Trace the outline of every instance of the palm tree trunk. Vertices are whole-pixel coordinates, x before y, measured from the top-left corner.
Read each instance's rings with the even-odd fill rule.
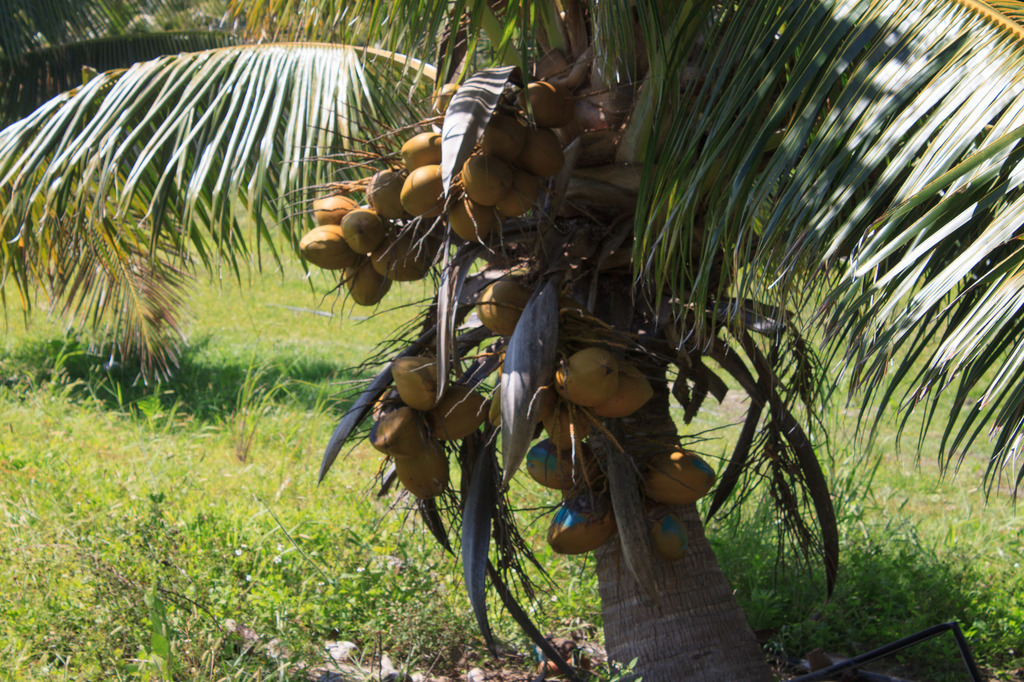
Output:
[[[614,538],[596,552],[597,568],[604,622],[605,643],[609,659],[623,664],[638,659],[635,671],[647,682],[720,682],[725,681],[746,682],[772,679],[765,659],[706,538],[694,504],[676,510],[689,534],[690,548],[684,559],[672,562],[655,560],[653,569],[656,584],[643,591],[623,563],[619,544]],[[647,590],[657,595],[652,599],[647,596]]]
[[[643,563],[643,585],[639,585],[624,559],[618,534],[595,552],[608,658],[623,665],[637,658],[636,672],[647,682],[754,682],[771,680],[770,669],[709,543],[694,503],[673,508],[689,535],[689,550],[681,560],[668,562],[653,557],[645,535],[633,542],[645,556],[634,558],[632,564]],[[600,316],[620,329],[647,330],[648,350],[659,351],[655,355],[636,359],[638,367],[651,379],[654,396],[638,411],[617,424],[609,422],[610,432],[596,433],[589,440],[608,457],[623,458],[608,462],[610,479],[624,474],[613,472],[622,462],[628,479],[623,488],[639,496],[635,474],[637,462],[645,462],[653,450],[677,442],[678,430],[670,412],[666,366],[672,350],[653,340],[659,337],[657,329],[647,326],[659,317],[632,294],[629,280],[606,277],[602,287]],[[643,515],[642,502],[616,508],[616,516],[631,514],[626,506]],[[615,434],[616,444],[604,434]],[[622,451],[632,454],[625,459]]]

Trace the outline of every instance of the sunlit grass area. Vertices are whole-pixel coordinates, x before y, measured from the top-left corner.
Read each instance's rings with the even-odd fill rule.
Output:
[[[129,363],[37,314],[27,329],[12,315],[0,348],[0,648],[10,679],[306,679],[314,669],[341,669],[357,678],[379,673],[384,653],[395,668],[459,675],[474,665],[533,669],[533,651],[495,601],[495,628],[509,657],[497,663],[487,655],[468,605],[457,559],[443,552],[396,489],[378,498],[381,455],[362,444],[346,450],[320,486],[316,480],[323,448],[357,385],[375,369],[362,363],[412,317],[426,285],[397,286],[385,301],[393,310],[376,315],[344,303],[319,273],[306,282],[297,266],[282,273],[271,269],[240,284],[232,279],[197,282],[182,368],[162,381],[142,382]],[[894,428],[883,426],[872,444],[854,438],[847,406],[838,405],[825,421],[833,437],[826,461],[840,523],[842,552],[839,584],[828,601],[817,565],[778,560],[774,516],[755,501],[741,513],[715,521],[709,534],[752,624],[774,655],[799,658],[812,648],[852,656],[940,622],[959,620],[979,660],[994,674],[1011,680],[1024,646],[1024,580],[1018,567],[1024,548],[1021,525],[1005,485],[987,498],[980,479],[987,460],[979,445],[955,478],[940,471],[929,439],[919,460],[911,437],[897,454]],[[551,554],[544,540],[547,508],[559,495],[516,480],[511,491],[523,532],[550,574],[533,576],[541,590],[528,609],[544,632],[599,640],[600,611],[591,561]],[[882,666],[921,679],[962,679],[952,641],[944,638],[888,660]],[[710,400],[690,431],[721,428],[742,418],[742,404],[732,394],[721,406]],[[717,465],[730,450],[728,427],[722,440],[704,440],[699,447]]]

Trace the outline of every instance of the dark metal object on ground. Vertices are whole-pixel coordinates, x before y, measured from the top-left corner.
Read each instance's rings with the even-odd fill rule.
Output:
[[[790,678],[789,682],[816,682],[837,679],[840,674],[846,671],[855,669],[869,662],[879,659],[948,631],[952,631],[954,637],[971,682],[984,682],[966,640],[957,622],[952,621],[931,627],[914,634],[868,652],[806,675]]]

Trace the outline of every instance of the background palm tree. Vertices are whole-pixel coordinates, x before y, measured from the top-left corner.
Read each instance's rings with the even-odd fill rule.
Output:
[[[609,478],[620,537],[597,552],[609,651],[622,661],[639,655],[645,680],[766,678],[756,645],[717,568],[692,504],[681,510],[692,548],[682,562],[653,562],[644,551],[639,492],[619,445],[641,466],[649,455],[634,434],[660,432],[674,440],[664,379],[670,368],[678,398],[693,412],[727,372],[752,396],[747,421],[717,489],[711,510],[766,490],[799,544],[822,556],[830,582],[835,576],[834,521],[812,445],[824,436],[814,423],[831,383],[804,337],[824,340],[818,351],[840,362],[863,393],[864,415],[900,396],[906,409],[924,402],[932,419],[939,390],[956,390],[940,457],[955,460],[983,431],[993,433],[992,480],[1017,449],[1024,403],[1019,233],[1022,121],[1019,58],[1024,50],[1017,3],[791,1],[734,8],[717,3],[429,2],[392,3],[257,3],[236,7],[250,39],[340,42],[247,45],[168,57],[97,77],[0,131],[2,267],[27,306],[40,289],[67,312],[114,325],[118,338],[166,366],[167,332],[175,330],[181,282],[196,265],[238,267],[251,247],[244,224],[256,226],[257,246],[275,252],[269,228],[279,226],[295,245],[309,189],[360,176],[427,113],[427,94],[437,83],[458,80],[496,60],[523,67],[559,52],[566,62],[551,71],[574,92],[579,125],[568,171],[549,190],[562,207],[534,217],[558,226],[582,268],[556,270],[579,299],[606,294],[603,316],[616,328],[659,341],[643,345],[656,396],[632,421],[613,422],[595,443]],[[420,509],[428,520],[460,521],[462,504],[505,514],[486,468],[495,454],[472,436],[458,459],[483,485],[468,485],[446,517],[427,503]],[[506,476],[515,471],[524,430],[503,419]],[[522,337],[542,338],[551,304],[532,303]],[[322,473],[365,414],[349,413],[329,447]],[[515,373],[536,385],[540,370],[525,360],[505,360],[503,390]],[[603,270],[600,246],[616,239],[629,261]],[[487,552],[467,556],[471,592],[482,583]],[[480,124],[495,106],[467,100],[462,119]],[[531,262],[535,276],[558,254],[544,241]],[[468,530],[463,545],[479,548],[490,523]],[[450,293],[454,267],[447,267],[439,280]],[[332,152],[340,165],[313,160]],[[379,380],[357,405],[386,386]],[[434,61],[435,69],[395,53]],[[510,577],[491,571],[495,586]]]
[[[119,68],[164,55],[215,48],[240,42],[239,36],[223,30],[216,30],[227,9],[226,1],[189,2],[182,0],[134,0],[130,2],[109,2],[105,0],[91,0],[81,3],[11,1],[0,22],[0,127],[29,114],[53,96],[78,86],[92,74]]]

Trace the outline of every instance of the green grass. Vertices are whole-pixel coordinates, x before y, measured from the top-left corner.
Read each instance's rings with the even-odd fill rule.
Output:
[[[346,640],[358,645],[352,665],[368,665],[385,651],[397,665],[434,673],[465,671],[465,657],[488,664],[465,597],[459,564],[444,553],[394,496],[375,497],[380,456],[364,446],[355,447],[336,463],[322,486],[315,483],[322,451],[360,373],[357,368],[380,341],[411,315],[407,308],[366,321],[332,298],[311,291],[298,272],[266,273],[240,288],[234,282],[200,284],[195,289],[191,344],[173,378],[145,385],[130,366],[104,366],[111,356],[38,316],[27,330],[12,320],[0,348],[0,653],[5,679],[305,679],[303,670],[329,663],[325,642]],[[943,478],[928,456],[918,464],[910,451],[896,457],[891,433],[882,431],[872,451],[857,447],[838,423],[831,471],[842,530],[842,569],[834,598],[826,601],[816,568],[778,564],[771,515],[757,507],[715,523],[710,534],[730,580],[755,629],[764,631],[772,651],[799,657],[812,647],[852,655],[949,619],[960,620],[980,661],[1005,679],[1024,661],[1024,580],[1018,567],[1024,552],[1021,524],[1004,493],[986,503],[979,486],[982,455],[969,457],[958,479]],[[522,525],[551,574],[533,614],[545,632],[569,632],[601,625],[593,568],[586,557],[564,559],[549,552],[543,540],[545,521]],[[923,679],[957,679],[951,639],[910,650],[885,665]],[[496,628],[512,651],[529,652],[515,626],[495,605]],[[710,406],[697,428],[732,423],[737,405]],[[527,507],[554,502],[558,494],[516,488],[517,500]],[[412,303],[426,293],[418,285],[395,287],[387,302]],[[231,622],[249,629],[261,639],[249,642]],[[316,274],[312,282],[319,293],[330,287]],[[726,445],[706,443],[711,456]],[[529,660],[513,659],[511,665],[530,668]]]
[[[1006,487],[987,494],[981,480],[988,460],[981,442],[965,458],[957,475],[939,466],[937,437],[931,434],[923,441],[921,458],[915,456],[913,435],[897,447],[894,430],[882,426],[872,444],[856,432],[848,411],[837,407],[828,424],[831,439],[829,478],[840,529],[840,574],[834,595],[826,601],[823,573],[790,551],[779,561],[770,504],[749,504],[741,514],[714,522],[708,535],[751,623],[768,641],[768,650],[797,659],[813,648],[852,657],[949,620],[959,621],[976,657],[994,679],[1013,679],[1024,658],[1024,576],[1018,567],[1024,559],[1024,529]],[[894,654],[879,665],[881,670],[915,679],[962,681],[966,676],[951,634]],[[738,416],[737,405],[712,406],[701,418],[705,427],[733,423]]]

